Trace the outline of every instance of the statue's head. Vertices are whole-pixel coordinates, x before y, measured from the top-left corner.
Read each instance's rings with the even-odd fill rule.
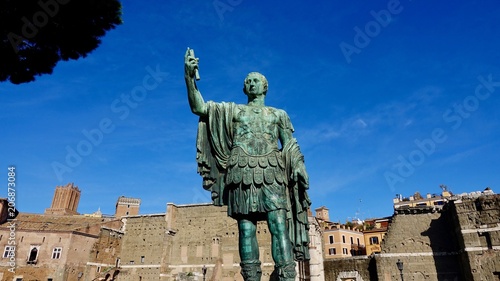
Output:
[[[258,72],[252,72],[247,75],[247,76],[244,81],[244,85],[243,89],[244,93],[248,96],[250,94],[255,95],[259,95],[261,94],[266,95],[268,88],[268,82],[265,76]]]

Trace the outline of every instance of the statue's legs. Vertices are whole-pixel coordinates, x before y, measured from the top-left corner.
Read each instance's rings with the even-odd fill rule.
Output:
[[[272,255],[278,275],[280,281],[291,281],[295,280],[296,273],[295,268],[295,263],[293,257],[293,251],[291,242],[286,225],[286,210],[280,209],[268,213],[268,225],[272,238]]]
[[[249,220],[245,219],[238,219],[239,237],[239,250],[241,262],[240,264],[241,268],[241,273],[245,281],[260,281],[261,279],[262,271],[260,267],[261,263],[259,259],[259,252],[257,239],[256,234],[256,221]]]

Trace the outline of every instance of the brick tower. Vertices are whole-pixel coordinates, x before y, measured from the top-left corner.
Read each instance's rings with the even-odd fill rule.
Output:
[[[329,221],[330,220],[329,215],[329,209],[327,207],[323,206],[316,209],[315,208],[316,213],[316,217],[325,221]]]
[[[53,198],[51,207],[45,210],[45,214],[58,215],[78,215],[77,209],[79,202],[81,191],[73,183],[69,183],[65,186],[57,186]]]
[[[138,215],[139,213],[139,209],[141,201],[140,199],[134,198],[129,198],[122,196],[120,196],[117,201],[116,206],[115,217],[119,217],[131,215]]]

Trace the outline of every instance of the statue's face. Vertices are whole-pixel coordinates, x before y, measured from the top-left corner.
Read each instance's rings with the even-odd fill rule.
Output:
[[[255,74],[251,74],[246,77],[244,86],[245,92],[248,96],[256,96],[263,95],[266,93],[267,89],[266,90],[263,82],[260,76]]]

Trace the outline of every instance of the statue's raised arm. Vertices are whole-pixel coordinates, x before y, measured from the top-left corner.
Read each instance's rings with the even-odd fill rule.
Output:
[[[202,116],[206,115],[207,112],[206,105],[201,94],[198,89],[195,80],[199,80],[198,67],[198,63],[199,59],[194,57],[194,51],[188,48],[185,55],[184,67],[185,71],[185,79],[190,107],[192,112],[197,115]]]

